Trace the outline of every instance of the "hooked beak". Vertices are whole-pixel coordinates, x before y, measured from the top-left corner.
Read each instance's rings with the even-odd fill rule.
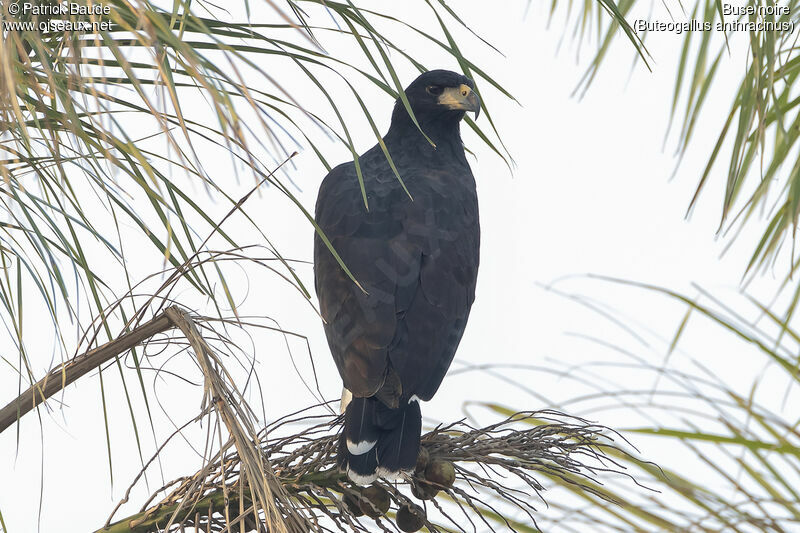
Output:
[[[438,100],[439,104],[444,105],[449,109],[456,110],[461,110],[475,113],[475,120],[479,116],[481,105],[480,99],[475,91],[465,84],[463,84],[458,87],[449,87],[444,90]]]

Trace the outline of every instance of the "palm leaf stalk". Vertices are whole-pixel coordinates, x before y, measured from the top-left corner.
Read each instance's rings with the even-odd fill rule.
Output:
[[[406,479],[394,483],[379,481],[367,488],[355,487],[335,463],[336,435],[331,433],[342,422],[336,417],[307,410],[270,425],[260,433],[262,453],[270,458],[277,477],[289,496],[288,504],[306,517],[305,531],[369,530],[371,526],[383,531],[396,531],[394,524],[402,507],[417,509],[423,526],[432,532],[471,531],[470,523],[491,532],[508,527],[522,531],[538,531],[536,501],[545,504],[544,487],[537,478],[552,478],[575,487],[576,491],[589,491],[599,496],[597,476],[616,476],[634,482],[610,457],[611,449],[623,454],[613,441],[614,433],[607,429],[554,411],[518,413],[482,428],[469,427],[464,421],[436,427],[422,437],[424,465]],[[134,515],[107,524],[95,533],[152,533],[187,528],[221,530],[265,531],[263,513],[254,505],[238,454],[229,441],[204,470],[178,482],[162,500]],[[431,482],[430,465],[450,465],[456,477],[442,485]],[[507,476],[520,481],[530,494],[509,486]],[[547,420],[542,426],[524,428],[528,419]],[[431,515],[442,510],[445,524],[437,523]],[[278,437],[283,427],[306,426]]]

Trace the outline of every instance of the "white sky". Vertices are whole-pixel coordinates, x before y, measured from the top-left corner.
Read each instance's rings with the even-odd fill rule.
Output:
[[[517,164],[513,174],[469,131],[464,132],[465,143],[477,156],[470,161],[479,187],[482,229],[482,256],[476,302],[453,369],[490,363],[522,364],[561,370],[566,366],[618,359],[611,351],[572,334],[579,333],[629,348],[658,366],[686,308],[648,293],[585,278],[588,273],[646,282],[694,295],[693,282],[723,297],[734,296],[757,234],[751,231],[721,259],[725,241],[716,239],[725,166],[719,166],[690,221],[683,217],[733,95],[733,89],[720,90],[708,103],[685,161],[672,181],[674,138],[663,147],[681,39],[674,34],[650,34],[646,42],[654,58],[652,74],[639,63],[631,71],[632,47],[620,37],[584,99],[570,96],[594,51],[585,43],[579,62],[568,36],[558,51],[562,25],[556,20],[546,29],[547,6],[535,4],[523,18],[525,1],[502,9],[487,9],[485,1],[458,2],[458,11],[468,24],[505,53],[505,58],[470,40],[464,52],[517,96],[520,107],[487,88],[483,95]],[[114,487],[110,487],[99,383],[96,373],[67,388],[64,411],[41,415],[42,442],[38,417],[30,413],[21,426],[18,448],[14,429],[0,435],[0,507],[10,533],[33,531],[41,497],[41,531],[82,532],[100,527],[139,469],[129,417],[116,369],[106,373],[114,459]],[[481,372],[458,373],[446,378],[436,398],[422,409],[431,422],[461,418],[465,400],[495,402],[521,409],[541,409],[585,393],[588,389],[569,379],[544,372],[512,370],[506,373],[541,395],[537,397]],[[329,400],[339,395],[341,383],[328,353],[321,325],[309,304],[262,270],[247,270],[232,291],[247,312],[273,316],[286,329],[307,334],[323,392]],[[743,392],[764,363],[731,337],[701,321],[687,331],[674,357],[676,365],[688,353]],[[292,369],[281,336],[253,331],[268,418],[272,419],[315,402]],[[311,260],[312,227],[272,189],[248,202],[249,211],[286,257]],[[164,377],[156,388],[158,400],[179,424],[197,410],[201,392]],[[647,346],[577,302],[542,287],[558,280],[555,289],[585,296],[619,311],[647,332]],[[297,156],[291,175],[303,204],[311,210],[324,170],[310,149]],[[732,36],[732,54],[721,67],[717,88],[736,81],[744,70],[743,35]],[[165,479],[195,472],[199,461],[181,442],[164,463]],[[652,386],[640,372],[596,369],[606,387],[637,389]],[[618,409],[590,413],[592,419],[615,428],[642,424],[641,416]],[[392,102],[375,89],[363,94],[382,131],[387,128]],[[655,440],[636,439],[642,455],[667,465],[676,458]],[[414,2],[401,15],[435,31],[425,4]],[[0,404],[15,397],[16,377],[5,370],[0,371]],[[361,152],[375,143],[368,125],[362,119],[353,132]],[[228,158],[207,159],[207,168],[212,175],[232,174]],[[326,156],[333,165],[349,158],[345,149],[328,142]],[[780,270],[773,279],[759,281],[758,294],[768,298],[780,282]],[[309,378],[303,342],[291,342],[302,374]],[[144,418],[140,416],[145,460],[155,448]],[[147,490],[143,487],[117,517],[137,511]],[[168,435],[170,424],[155,405],[159,441]],[[289,84],[300,100],[320,97],[316,92]],[[33,358],[40,376],[51,365],[49,355]],[[408,51],[417,56],[428,52],[420,41],[408,41]],[[313,287],[311,266],[302,266],[297,270],[308,287]],[[292,79],[284,67],[267,68],[276,79]],[[236,197],[251,185],[245,178],[229,192]],[[399,71],[405,84],[413,79],[414,70],[407,65]],[[143,412],[134,373],[128,383]],[[361,116],[356,101],[344,105],[351,116]],[[654,3],[654,16],[668,18],[660,2]],[[430,67],[457,68],[453,60],[443,61]],[[139,245],[133,238],[127,251],[134,259]],[[162,485],[160,477],[153,475],[150,490]],[[582,414],[587,405],[576,404],[572,412]],[[154,269],[136,266],[143,276]],[[232,228],[247,227],[232,219]],[[383,1],[376,10],[392,6]]]

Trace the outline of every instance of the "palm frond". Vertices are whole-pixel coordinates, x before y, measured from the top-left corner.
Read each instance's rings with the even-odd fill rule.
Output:
[[[102,6],[103,15],[12,13],[3,8],[0,17],[5,29],[0,49],[0,239],[2,321],[20,353],[15,368],[23,389],[37,380],[24,337],[24,318],[40,308],[51,316],[50,326],[63,363],[76,346],[69,339],[71,326],[81,335],[85,317],[101,317],[91,341],[95,345],[115,338],[111,324],[126,324],[140,309],[114,304],[142,278],[136,272],[156,270],[160,262],[178,270],[219,239],[232,248],[264,241],[280,265],[276,272],[296,285],[308,299],[310,292],[239,201],[235,189],[262,182],[296,206],[313,226],[312,217],[298,199],[288,171],[272,172],[298,149],[309,146],[326,169],[328,147],[315,140],[314,131],[342,143],[357,158],[352,129],[366,118],[378,140],[381,136],[360,93],[366,87],[394,98],[403,92],[397,69],[409,65],[421,69],[429,66],[405,53],[390,39],[394,28],[414,28],[414,20],[399,20],[352,4],[320,0],[267,2],[274,15],[269,23],[252,24],[248,2],[219,8],[205,2],[175,1],[168,10],[148,0],[79,1],[73,4]],[[447,25],[464,25],[450,8],[439,2],[425,10],[439,24],[446,39],[418,32],[416,38],[438,42],[447,54],[478,77],[478,84],[501,85],[462,53]],[[236,312],[224,265],[211,260],[185,272],[193,292]],[[250,224],[250,233],[228,234],[209,213],[231,207]],[[355,44],[365,58],[343,59],[325,52],[326,41],[344,38]],[[131,263],[126,242],[132,237],[130,228],[150,245],[150,255]],[[271,73],[276,65],[292,70],[298,80],[289,88]],[[222,157],[230,157],[231,171],[223,175],[211,175],[207,166]],[[347,98],[358,99],[364,116],[345,116],[339,109]],[[332,77],[343,81],[350,91],[336,93],[327,88]],[[324,100],[298,98],[308,88],[325,96]],[[495,131],[480,134],[487,143],[498,144]],[[24,298],[35,289],[41,301]],[[64,24],[87,25],[65,30]],[[214,233],[212,244],[203,240]],[[337,123],[327,123],[332,113]]]
[[[566,524],[578,531],[591,522],[595,531],[791,531],[800,525],[800,507],[797,502],[800,483],[800,441],[796,405],[800,382],[800,363],[796,348],[800,335],[762,303],[748,296],[727,304],[699,286],[694,298],[658,286],[601,278],[632,290],[653,292],[692,309],[681,320],[672,339],[659,339],[652,333],[625,320],[620,312],[605,318],[618,319],[654,344],[641,353],[628,347],[609,344],[609,339],[585,337],[598,352],[609,354],[594,365],[570,366],[568,371],[549,370],[577,387],[594,389],[580,396],[554,400],[559,409],[568,409],[587,418],[602,420],[616,411],[623,411],[626,419],[637,420],[619,432],[659,465],[642,461],[634,448],[608,453],[653,492],[647,493],[611,484],[601,487],[603,498],[565,486],[566,490],[589,504],[576,514],[570,500],[558,498],[564,512],[550,517],[551,523]],[[727,358],[698,357],[673,361],[685,330],[694,328],[708,336],[717,328],[737,340],[741,349],[728,352]],[[753,379],[749,390],[724,381],[724,370],[710,361],[764,367]],[[615,373],[636,371],[641,387],[622,387],[612,382]],[[482,403],[482,407],[505,416],[514,411],[513,406]],[[653,353],[668,353],[667,359],[653,361]],[[605,505],[604,500],[623,502],[620,506]],[[744,361],[748,356],[757,358],[760,354],[762,361]],[[669,450],[668,454],[657,456],[656,449]],[[632,345],[646,346],[639,340]]]

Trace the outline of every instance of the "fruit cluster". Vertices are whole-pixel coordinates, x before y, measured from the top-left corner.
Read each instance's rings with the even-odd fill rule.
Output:
[[[455,480],[455,469],[452,462],[431,458],[425,447],[421,447],[411,484],[411,493],[420,500],[431,500],[437,495],[439,491],[451,487]],[[355,517],[366,516],[373,518],[377,518],[386,514],[389,510],[391,503],[391,499],[387,490],[378,485],[371,485],[358,492],[347,492],[343,497],[343,501],[350,513]],[[427,523],[426,511],[421,507],[409,502],[401,505],[396,514],[395,519],[398,528],[404,532],[417,532]]]

